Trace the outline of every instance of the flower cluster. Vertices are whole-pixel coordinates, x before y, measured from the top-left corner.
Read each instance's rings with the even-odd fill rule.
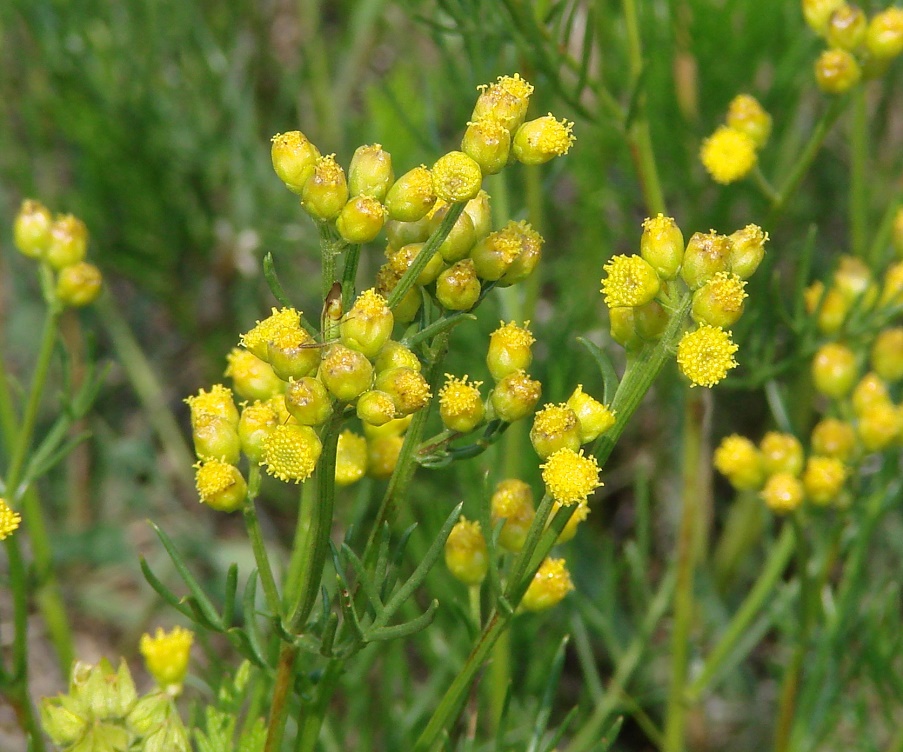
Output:
[[[38,201],[27,199],[23,203],[14,221],[14,243],[21,253],[40,262],[51,276],[53,297],[60,305],[70,307],[82,307],[95,301],[102,290],[102,275],[97,267],[85,261],[88,242],[88,231],[83,221],[70,214],[53,216],[49,210]]]
[[[744,178],[756,166],[759,150],[767,143],[771,130],[771,117],[753,96],[746,94],[740,94],[733,99],[729,105],[725,124],[718,127],[702,144],[700,150],[700,158],[706,170],[715,181],[722,184],[728,184]]]
[[[839,0],[802,0],[803,15],[809,25],[828,45],[815,62],[815,77],[820,88],[828,94],[843,94],[862,79],[878,78],[885,73],[892,60],[903,52],[903,8],[890,7],[876,13],[869,18],[866,12],[858,6]]]

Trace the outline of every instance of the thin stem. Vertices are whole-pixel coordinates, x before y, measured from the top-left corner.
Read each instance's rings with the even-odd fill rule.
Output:
[[[851,162],[850,166],[849,203],[850,235],[851,250],[854,256],[863,258],[867,250],[868,216],[868,186],[867,179],[868,157],[868,110],[865,86],[857,86],[852,96],[852,116],[849,136],[850,142],[849,146]]]
[[[299,651],[297,647],[290,643],[283,643],[280,652],[269,719],[264,752],[277,752],[281,749],[281,745],[288,708],[288,704],[294,677],[294,667]]]
[[[480,629],[482,621],[481,610],[481,586],[477,584],[468,586],[468,600],[470,615],[473,622],[476,628]]]
[[[248,536],[251,543],[259,575],[264,591],[266,601],[272,616],[276,619],[281,613],[280,598],[256,510],[255,500],[259,492],[260,482],[260,468],[252,464],[249,472],[248,489],[245,503],[242,510]]]
[[[310,542],[311,530],[311,521],[314,513],[313,508],[317,502],[316,487],[313,482],[307,481],[302,484],[298,514],[284,590],[284,599],[286,607],[298,599],[302,573],[306,570],[311,550]]]
[[[751,174],[756,185],[767,200],[773,205],[779,201],[780,197],[777,191],[764,175],[757,164]]]
[[[347,311],[351,306],[354,298],[357,273],[361,250],[361,244],[352,244],[347,248],[342,280],[342,297],[343,311]]]
[[[299,730],[295,748],[297,752],[314,752],[320,733],[328,706],[343,668],[344,661],[339,659],[332,659],[328,663],[317,685],[317,696],[315,702],[306,708],[302,705],[303,716],[299,718],[298,726]]]

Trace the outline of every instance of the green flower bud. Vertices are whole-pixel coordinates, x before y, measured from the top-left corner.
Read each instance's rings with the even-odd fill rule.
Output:
[[[901,416],[899,410],[891,403],[873,405],[858,416],[857,433],[862,444],[866,451],[871,452],[882,451],[890,446],[899,435],[901,428]]]
[[[465,259],[454,264],[439,275],[436,282],[436,296],[442,306],[449,310],[460,311],[470,310],[478,301],[481,291],[481,286],[475,271],[473,261],[469,259]]]
[[[466,203],[464,211],[471,218],[474,229],[474,235],[476,241],[488,235],[491,230],[492,222],[490,202],[490,196],[486,191],[481,190],[476,197]]]
[[[427,241],[431,233],[433,227],[430,213],[415,222],[404,222],[396,220],[388,220],[385,224],[386,235],[390,246],[395,249],[411,243],[421,243]]]
[[[871,350],[871,365],[875,372],[884,380],[892,383],[903,379],[903,327],[895,327],[882,330],[875,340]]]
[[[573,123],[566,120],[558,121],[550,112],[548,115],[526,122],[518,128],[514,135],[512,146],[512,153],[517,160],[528,165],[537,165],[545,163],[558,156],[566,155],[576,138],[572,135]]]
[[[299,131],[292,131],[275,135],[272,139],[271,156],[274,169],[277,175],[291,191],[297,194],[301,194],[304,186],[313,173],[317,162],[321,155],[318,149]]]
[[[397,414],[394,401],[390,395],[384,392],[376,390],[364,392],[358,399],[356,405],[356,413],[359,419],[367,426],[382,426],[395,419]]]
[[[438,198],[449,203],[458,203],[468,201],[476,197],[481,188],[482,178],[480,167],[472,158],[463,152],[457,151],[451,151],[438,159],[434,164],[431,171],[434,191]]]
[[[497,381],[514,372],[526,369],[532,363],[532,344],[536,341],[528,328],[530,322],[525,322],[524,327],[519,327],[513,321],[506,324],[500,322],[501,326],[491,334],[487,351],[486,362],[492,376]]]
[[[277,415],[271,405],[265,402],[256,401],[245,405],[242,409],[237,431],[241,444],[242,451],[252,463],[259,463],[262,457],[263,443],[270,432],[274,429],[278,422]]]
[[[648,341],[656,341],[662,336],[670,318],[670,315],[661,304],[654,300],[633,308],[633,318],[636,332],[641,339]]]
[[[386,211],[376,198],[366,195],[357,195],[352,197],[343,207],[336,221],[336,228],[343,239],[352,244],[361,244],[370,242],[377,237],[385,222]]]
[[[729,255],[729,270],[743,280],[749,279],[759,266],[764,256],[764,247],[769,238],[767,234],[758,225],[750,224],[740,230],[736,231],[729,236],[731,243]]]
[[[527,222],[522,221],[513,225],[510,223],[503,231],[507,229],[518,237],[520,244],[520,252],[515,258],[498,281],[499,286],[509,286],[520,282],[528,278],[533,272],[541,259],[544,240]]]
[[[490,397],[490,401],[496,415],[500,420],[511,423],[532,414],[541,396],[541,383],[532,379],[524,371],[520,370],[508,374],[497,383]]]
[[[51,242],[51,229],[53,221],[50,211],[38,201],[28,199],[23,202],[14,222],[14,242],[19,251],[29,258],[40,258],[44,256]]]
[[[332,401],[326,388],[321,381],[316,378],[308,376],[297,380],[291,380],[288,384],[285,394],[285,407],[293,418],[301,425],[317,426],[325,423],[332,413]]]
[[[238,468],[216,458],[211,458],[202,461],[195,465],[196,473],[196,486],[201,502],[217,511],[227,512],[233,512],[241,508],[247,495],[247,487],[246,482]]]
[[[654,218],[647,218],[643,223],[643,232],[640,243],[640,255],[655,271],[662,280],[673,280],[677,275],[683,260],[684,250],[684,242],[682,232],[673,218],[659,214]]]
[[[469,122],[462,140],[461,149],[478,164],[483,175],[496,174],[507,164],[511,147],[511,132],[499,121],[492,118]]]
[[[757,148],[762,148],[767,142],[771,132],[772,118],[755,98],[746,94],[740,94],[735,97],[729,105],[726,117],[726,123],[728,127],[743,132],[752,139]]]
[[[403,345],[399,342],[390,340],[385,343],[373,362],[377,373],[393,368],[402,367],[410,368],[419,372],[422,368],[420,361],[413,351]]]
[[[876,406],[892,404],[887,384],[874,372],[870,372],[859,380],[852,392],[851,399],[854,414],[858,417],[862,415],[869,409]]]
[[[83,261],[86,253],[88,238],[87,228],[81,220],[70,214],[57,217],[52,224],[50,230],[50,242],[47,248],[45,256],[46,260],[57,270]]]
[[[367,195],[381,201],[385,198],[388,191],[395,180],[391,156],[380,144],[359,146],[355,151],[350,162],[348,175],[350,191],[352,196]]]
[[[101,293],[103,281],[101,271],[95,266],[86,262],[79,262],[62,268],[58,274],[55,292],[57,299],[63,304],[70,307],[83,307],[95,301]]]
[[[522,549],[535,516],[534,499],[532,491],[529,485],[518,479],[507,479],[498,483],[491,499],[491,521],[494,529],[499,520],[505,519],[505,522],[499,535],[499,544],[507,550],[516,553]]]
[[[326,351],[321,362],[319,376],[323,383],[332,395],[342,402],[350,402],[370,388],[373,377],[373,367],[364,355],[343,345],[332,345]]]
[[[845,3],[832,13],[829,19],[826,30],[827,41],[831,46],[850,52],[856,52],[862,45],[865,40],[868,21],[865,13],[858,6]]]
[[[403,367],[391,369],[378,373],[375,380],[375,389],[387,393],[393,401],[397,412],[403,415],[412,414],[429,403],[431,396],[429,385],[419,371]]]
[[[87,729],[90,719],[79,701],[68,695],[60,695],[54,698],[45,697],[41,701],[40,713],[43,730],[50,738],[52,742],[58,745],[69,745],[74,743],[82,737]]]
[[[363,354],[368,358],[374,358],[390,337],[394,324],[394,317],[384,298],[372,288],[360,294],[352,307],[340,323],[340,337],[344,345]]]
[[[828,343],[818,350],[812,362],[812,375],[815,388],[818,392],[834,399],[839,399],[850,393],[856,381],[858,374],[858,370],[855,353],[847,347],[838,343]]]
[[[414,222],[425,216],[435,203],[436,199],[431,172],[422,165],[409,171],[397,179],[388,191],[384,201],[390,219],[406,222]]]
[[[541,249],[542,239],[526,222],[510,222],[503,228],[488,235],[474,246],[470,256],[473,261],[477,275],[482,279],[493,281],[501,279],[509,270],[524,250],[529,246],[531,255],[537,252],[537,244]],[[515,281],[525,269],[520,269],[512,277]],[[536,260],[531,260],[534,266]]]
[[[284,382],[278,377],[269,364],[261,360],[248,351],[234,347],[227,357],[228,365],[224,375],[232,379],[234,391],[242,398],[250,400],[265,400],[284,391]]]
[[[852,457],[856,446],[856,436],[853,427],[849,422],[845,422],[835,418],[826,418],[821,421],[813,428],[810,440],[812,452],[819,455],[834,457],[846,462]]]
[[[460,520],[452,529],[445,543],[445,563],[452,575],[457,579],[467,585],[479,585],[488,573],[488,560],[487,545],[482,533],[478,522],[469,521],[462,516]]]
[[[413,285],[392,309],[393,316],[396,322],[409,323],[415,318],[422,303],[420,287]],[[391,261],[380,268],[376,276],[376,291],[388,299],[401,277],[392,267]]]
[[[688,241],[681,270],[681,276],[690,288],[694,290],[700,287],[719,272],[726,271],[730,261],[730,256],[732,249],[732,240],[711,230],[709,233],[695,233]]]
[[[626,349],[630,350],[640,346],[643,341],[637,332],[635,320],[635,307],[619,306],[609,308],[610,330],[610,335],[612,339]]]
[[[368,458],[367,463],[367,474],[379,480],[388,479],[394,472],[404,441],[402,436],[395,434],[390,435],[368,436],[367,443]]]
[[[815,75],[819,88],[826,93],[837,95],[844,93],[854,86],[861,79],[861,69],[854,56],[845,50],[837,49],[830,49],[824,51],[815,62]]]
[[[424,247],[426,243],[415,243],[400,247],[389,258],[389,264],[392,271],[399,279],[414,262]],[[436,280],[445,265],[439,252],[434,252],[431,258],[416,279],[416,285],[426,285]]]
[[[868,25],[865,42],[868,50],[871,55],[880,60],[889,60],[903,53],[903,8],[892,6],[874,15]]]
[[[447,263],[453,263],[467,257],[475,242],[476,238],[472,220],[466,212],[462,212],[461,216],[457,220],[446,238],[439,246],[438,252]],[[450,207],[449,203],[438,207],[430,214],[429,223],[430,233],[434,232],[444,219]]]
[[[321,347],[307,332],[299,328],[292,332],[287,331],[275,333],[272,339],[267,344],[267,360],[276,375],[284,381],[294,378],[301,378],[315,372],[320,362],[321,354]]]
[[[214,458],[219,459],[229,464],[237,464],[239,460],[241,451],[241,443],[235,426],[223,418],[210,414],[201,414],[193,423],[192,437],[197,456],[202,459]]]
[[[327,155],[318,158],[315,164],[314,171],[304,184],[301,193],[301,204],[311,217],[317,220],[328,222],[336,219],[349,199],[349,192],[344,171],[335,160],[334,155]]]
[[[535,575],[521,601],[521,609],[532,612],[540,612],[553,607],[562,601],[567,594],[575,588],[572,581],[564,559],[554,559],[547,557],[540,566]]]
[[[581,437],[580,426],[577,416],[571,408],[564,404],[548,405],[536,412],[530,434],[530,439],[536,452],[540,458],[545,459],[558,450],[566,448],[576,452],[581,447]]]
[[[772,431],[765,434],[760,444],[762,466],[766,475],[772,475],[778,473],[786,473],[792,476],[798,476],[803,469],[804,453],[802,444],[791,434]]]

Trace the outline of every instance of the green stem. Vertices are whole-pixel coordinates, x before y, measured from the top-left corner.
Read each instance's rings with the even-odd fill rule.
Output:
[[[737,658],[734,650],[745,634],[752,621],[760,612],[772,594],[792,555],[795,547],[794,528],[790,525],[785,525],[779,538],[772,548],[765,566],[749,593],[732,618],[716,646],[707,657],[700,672],[687,689],[685,694],[687,702],[694,703],[698,701],[719,673],[727,660]]]
[[[653,216],[659,213],[666,213],[666,206],[656,164],[646,110],[645,92],[641,92],[636,95],[636,109],[634,117],[627,134],[628,140],[636,165],[647,210]],[[642,85],[641,80],[644,64],[636,0],[623,0],[622,4],[626,26],[632,89]]]
[[[853,255],[863,258],[867,250],[868,212],[867,172],[868,164],[868,110],[865,86],[857,86],[852,96],[852,119],[849,136],[850,160],[849,211],[851,248]]]
[[[256,511],[255,500],[259,492],[260,482],[260,468],[252,464],[249,472],[248,489],[245,503],[242,510],[248,536],[251,543],[259,575],[264,591],[265,598],[272,617],[277,618],[281,613],[280,599],[265,543]]]
[[[342,281],[342,297],[343,311],[348,311],[352,305],[355,293],[355,289],[357,270],[360,258],[361,248],[361,244],[352,244],[347,249]]]
[[[764,175],[757,163],[751,174],[756,185],[770,204],[774,205],[781,199],[777,191]]]
[[[476,629],[480,629],[482,620],[481,611],[481,585],[477,584],[468,586],[468,599],[470,614]]]
[[[302,573],[307,569],[311,548],[310,544],[311,536],[311,522],[314,512],[314,507],[317,503],[316,486],[313,482],[305,481],[301,488],[299,509],[284,590],[284,598],[286,607],[298,600]]]
[[[340,659],[332,659],[328,663],[317,685],[317,696],[315,702],[309,706],[302,705],[303,717],[299,718],[298,726],[299,730],[295,748],[297,752],[314,752],[320,733],[328,706],[343,668],[344,661]]]

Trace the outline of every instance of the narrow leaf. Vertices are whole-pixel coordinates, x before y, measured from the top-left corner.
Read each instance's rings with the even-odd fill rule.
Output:
[[[366,642],[386,641],[399,638],[406,637],[422,630],[431,624],[435,616],[436,611],[439,605],[437,600],[433,600],[425,612],[416,618],[404,623],[398,625],[378,628],[370,630],[365,633]]]
[[[192,618],[192,613],[190,609],[158,579],[142,556],[139,560],[140,567],[145,578],[148,583],[167,603],[188,618]]]
[[[607,354],[599,347],[594,343],[587,339],[579,336],[576,340],[587,349],[595,361],[600,371],[603,381],[603,403],[610,404],[619,385],[619,380],[613,364]]]

